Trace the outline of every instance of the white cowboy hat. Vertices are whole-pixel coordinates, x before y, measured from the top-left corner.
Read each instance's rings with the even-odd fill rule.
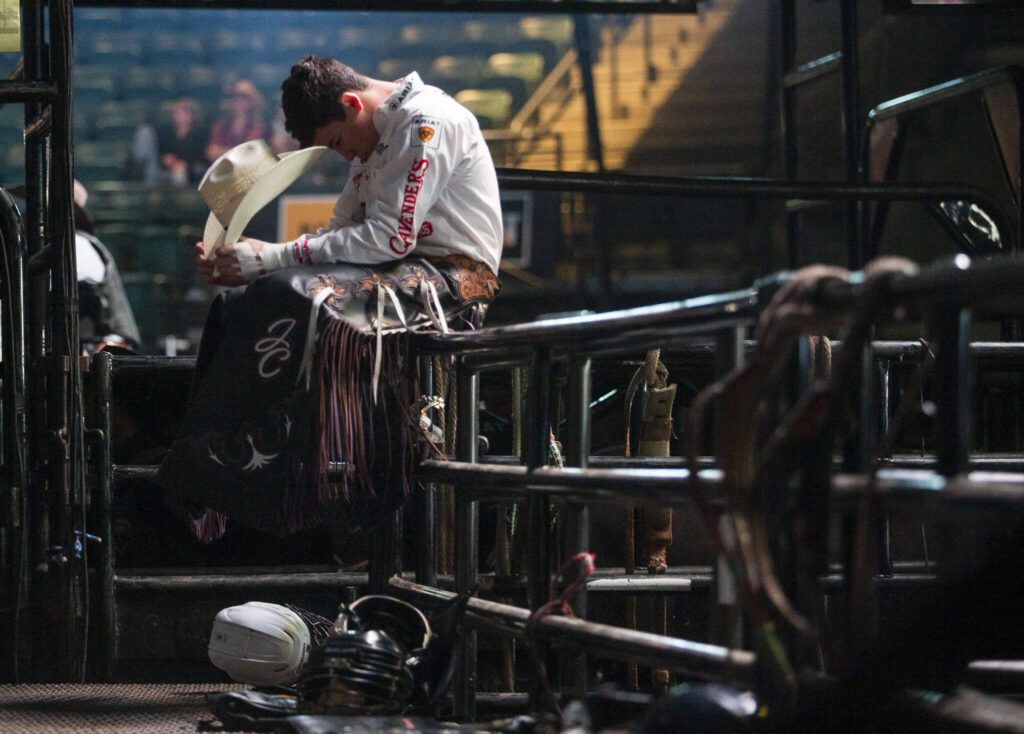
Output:
[[[258,211],[280,194],[312,166],[327,149],[324,145],[276,155],[265,140],[253,140],[241,144],[224,153],[210,166],[197,188],[211,210],[203,235],[204,257],[212,259],[214,251],[222,244],[233,244],[237,242],[244,228]]]

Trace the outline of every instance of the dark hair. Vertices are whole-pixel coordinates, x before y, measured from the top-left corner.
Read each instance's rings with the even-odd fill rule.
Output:
[[[342,93],[352,90],[366,90],[370,80],[339,61],[329,58],[307,56],[291,67],[290,76],[281,84],[282,98],[281,104],[285,118],[285,129],[304,147],[310,146],[317,129],[333,121],[346,119],[346,111],[338,100]]]

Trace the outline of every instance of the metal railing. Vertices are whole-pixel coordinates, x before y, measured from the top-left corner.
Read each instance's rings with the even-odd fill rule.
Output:
[[[527,609],[480,600],[469,603],[469,626],[476,631],[520,638],[531,610],[545,603],[556,551],[548,535],[552,500],[564,500],[561,512],[566,526],[560,549],[564,556],[588,549],[586,503],[605,501],[630,504],[689,503],[690,473],[685,467],[590,467],[591,359],[637,352],[657,345],[667,350],[698,334],[716,339],[718,375],[743,363],[743,336],[771,292],[763,287],[639,309],[561,319],[442,336],[418,335],[412,342],[419,355],[449,354],[456,362],[458,405],[457,451],[453,460],[422,460],[416,476],[427,484],[421,498],[429,514],[436,482],[456,487],[456,551],[453,593],[391,577],[384,588],[429,607],[473,590],[479,581],[479,501],[513,498],[524,500],[527,527],[525,588]],[[939,330],[932,373],[936,382],[936,451],[932,470],[872,470],[869,462],[875,443],[864,428],[852,439],[870,444],[855,452],[866,460],[833,475],[825,493],[836,500],[835,511],[847,515],[861,505],[858,498],[879,493],[883,500],[953,511],[970,504],[1022,506],[1024,475],[969,471],[970,404],[962,387],[971,383],[971,353],[1020,352],[1021,344],[970,348],[969,331],[972,313],[1018,313],[1024,306],[1015,286],[1024,276],[1024,262],[1009,258],[971,264],[963,257],[955,263],[930,267],[916,274],[893,277],[882,296],[888,304],[922,311]],[[545,618],[533,634],[595,656],[631,661],[650,653],[661,664],[697,677],[725,678],[743,685],[757,678],[758,662],[751,652],[669,638],[653,638],[632,631],[573,620]],[[479,424],[476,414],[482,370],[516,368],[527,370],[529,388],[522,421],[525,434],[519,465],[483,463],[477,451]],[[460,665],[454,693],[456,716],[474,717],[477,645],[474,633],[460,638]],[[556,363],[566,366],[564,468],[547,465],[552,407],[557,400],[550,373]],[[852,307],[866,292],[856,277],[845,283],[827,285],[816,297],[831,307]],[[705,490],[713,498],[723,475],[711,467],[701,472]],[[849,591],[858,563],[847,555],[840,585]],[[399,556],[395,548],[383,548],[381,571],[390,575],[400,570],[386,565]],[[893,356],[914,351],[910,346],[880,343],[877,351]],[[853,385],[865,402],[879,399],[871,384]],[[438,578],[429,558],[419,564],[420,579]],[[572,679],[585,681],[585,667]],[[533,704],[539,705],[536,681]]]
[[[999,231],[1011,234],[1008,252],[1024,252],[1024,197],[1021,180],[1024,163],[1024,70],[1011,66],[1002,66],[955,79],[890,100],[875,107],[868,113],[864,131],[865,143],[860,164],[861,177],[865,180],[886,181],[895,178],[906,133],[906,117],[974,94],[980,97],[987,113],[992,133],[1004,167],[1004,173],[1012,197],[1016,217],[1004,223],[1013,225]],[[881,228],[887,211],[887,203],[879,201],[869,219],[866,215],[862,227],[866,239],[863,251],[869,259],[877,254]],[[945,200],[955,200],[956,196],[952,194]]]

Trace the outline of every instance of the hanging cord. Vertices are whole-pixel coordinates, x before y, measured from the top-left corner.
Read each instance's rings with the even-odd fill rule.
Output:
[[[424,395],[419,397],[415,404],[405,409],[406,416],[410,424],[418,432],[438,460],[447,461],[448,457],[443,450],[444,437],[442,432],[440,442],[432,430],[437,430],[437,424],[428,416],[431,410],[435,411],[435,415],[444,408],[444,398],[440,395]]]
[[[631,457],[631,443],[632,409],[636,393],[642,383],[651,388],[662,388],[667,386],[668,369],[660,360],[660,349],[652,349],[647,352],[644,364],[636,370],[631,379],[624,397],[625,417],[625,447],[624,454],[627,459]]]
[[[547,672],[547,668],[539,649],[536,638],[536,626],[547,616],[554,615],[573,618],[571,601],[580,588],[584,586],[587,578],[595,569],[596,554],[588,552],[581,552],[569,559],[551,580],[549,590],[549,601],[533,612],[528,619],[524,629],[524,633],[541,683],[543,693],[549,707],[560,715],[561,711]],[[577,564],[581,565],[578,574],[565,588],[561,594],[556,595],[558,583],[564,580],[566,574]]]
[[[812,380],[829,380],[832,370],[832,342],[827,336],[819,335],[806,336],[809,345],[810,367],[810,373]]]
[[[811,441],[823,431],[829,430],[843,411],[846,395],[838,388],[859,371],[864,348],[869,343],[874,325],[891,311],[888,299],[889,285],[893,277],[915,272],[917,265],[903,258],[883,257],[869,263],[864,270],[864,282],[843,328],[842,338],[843,348],[832,365],[831,379],[818,381],[797,403],[770,437],[760,455],[756,475],[759,481],[774,483],[785,481],[785,476],[790,470],[783,465],[791,447]],[[760,569],[764,577],[764,590],[781,613],[787,604],[784,592],[775,578],[765,524],[758,522],[756,539],[757,556],[762,562]],[[893,435],[899,432],[910,411],[910,399],[915,390],[906,391],[897,412]],[[878,464],[878,453],[872,459],[869,478],[872,487]],[[862,525],[868,522],[865,507],[872,503],[865,498],[859,518]],[[856,543],[866,543],[859,528]],[[863,563],[861,554],[855,553],[856,562]],[[782,614],[788,621],[793,622],[786,614]],[[925,371],[918,373],[922,380]]]
[[[790,603],[775,574],[763,513],[756,504],[755,488],[758,476],[759,422],[749,416],[767,398],[776,394],[788,360],[784,359],[803,332],[821,333],[843,323],[849,308],[824,306],[817,295],[830,285],[846,285],[850,274],[844,269],[820,265],[801,269],[777,291],[761,315],[756,331],[758,350],[750,364],[703,389],[692,402],[684,439],[692,492],[699,515],[715,548],[736,581],[739,601],[752,625],[758,647],[781,695],[788,697],[796,690],[795,674],[775,631],[764,602],[768,602],[791,627],[812,639],[815,635],[813,627]],[[724,476],[723,483],[728,510],[723,519],[735,538],[735,545],[725,542],[700,477],[699,448],[706,410],[713,401],[718,402],[722,411],[715,443]]]

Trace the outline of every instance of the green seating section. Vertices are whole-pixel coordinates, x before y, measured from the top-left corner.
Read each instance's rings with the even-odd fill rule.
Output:
[[[338,57],[370,75],[393,80],[414,69],[453,95],[469,88],[488,92],[473,98],[504,99],[506,95],[491,93],[502,89],[511,95],[513,108],[523,104],[537,83],[571,44],[573,26],[568,16],[494,16],[490,14],[443,16],[404,13],[377,14],[241,11],[210,11],[149,8],[137,9],[83,8],[76,10],[75,65],[75,129],[77,141],[103,143],[130,138],[132,124],[167,125],[169,100],[186,96],[195,100],[204,114],[204,129],[223,110],[226,89],[238,78],[250,78],[268,101],[264,116],[269,123],[282,79],[290,65],[307,53]],[[82,175],[113,173],[114,164],[87,160]],[[508,114],[484,122],[501,125]]]
[[[239,78],[250,79],[268,101],[262,115],[269,128],[282,81],[291,64],[307,54],[336,57],[371,76],[392,80],[414,70],[470,108],[485,128],[503,128],[571,44],[571,25],[567,18],[536,18],[486,14],[444,15],[401,13],[328,13],[289,11],[185,10],[174,8],[127,8],[82,7],[75,10],[74,107],[74,174],[90,191],[89,209],[96,221],[98,233],[117,258],[143,331],[155,324],[153,311],[172,307],[175,289],[194,280],[190,244],[199,238],[208,210],[194,188],[149,187],[132,178],[142,168],[131,161],[134,138],[142,125],[158,127],[169,123],[171,102],[186,97],[195,101],[202,112],[200,128],[206,130],[228,101],[226,90]],[[12,106],[0,116],[0,185],[15,186],[24,183],[23,121]]]
[[[478,118],[482,128],[498,128],[504,126],[512,116],[512,94],[506,90],[498,89],[465,89],[455,94],[455,99],[474,113]]]
[[[486,65],[489,75],[517,78],[522,79],[530,85],[536,84],[543,76],[545,69],[543,56],[537,53],[507,53],[503,52],[494,54],[488,58]]]

